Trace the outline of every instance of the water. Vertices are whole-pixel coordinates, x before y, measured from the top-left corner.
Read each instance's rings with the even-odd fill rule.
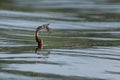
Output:
[[[67,0],[62,0],[58,1],[54,0],[1,0],[0,3],[0,80],[119,80],[120,78],[120,25],[120,7],[120,0],[75,0],[71,1]],[[35,53],[35,49],[37,48],[37,44],[34,38],[34,33],[37,26],[44,24],[45,23],[50,23],[50,27],[52,31],[50,34],[45,31],[42,31],[40,36],[44,41],[43,49],[38,53],[40,54]]]

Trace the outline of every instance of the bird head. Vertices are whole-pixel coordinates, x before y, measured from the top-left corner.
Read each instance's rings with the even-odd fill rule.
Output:
[[[42,27],[43,25],[43,29],[45,29],[50,33],[51,32],[49,26],[48,28],[49,24],[43,24]]]

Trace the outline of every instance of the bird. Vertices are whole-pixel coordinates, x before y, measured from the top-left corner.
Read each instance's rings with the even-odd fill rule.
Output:
[[[38,44],[38,48],[36,48],[35,53],[36,53],[43,48],[43,41],[40,37],[39,39],[39,31],[43,29],[44,29],[48,30],[46,31],[50,33],[51,32],[49,26],[48,28],[49,24],[44,24],[42,25],[37,27],[35,33],[35,39]]]

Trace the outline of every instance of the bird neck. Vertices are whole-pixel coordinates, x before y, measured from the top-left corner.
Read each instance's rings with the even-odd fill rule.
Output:
[[[37,43],[39,39],[39,31],[36,30],[35,36]]]
[[[41,30],[41,26],[40,26],[36,29],[35,36],[37,43],[39,40],[39,30]]]

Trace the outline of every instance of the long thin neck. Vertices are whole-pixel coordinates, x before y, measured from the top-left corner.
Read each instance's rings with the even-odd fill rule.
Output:
[[[43,29],[42,28],[42,26],[40,26],[36,29],[35,36],[37,43],[39,39],[39,30]]]

